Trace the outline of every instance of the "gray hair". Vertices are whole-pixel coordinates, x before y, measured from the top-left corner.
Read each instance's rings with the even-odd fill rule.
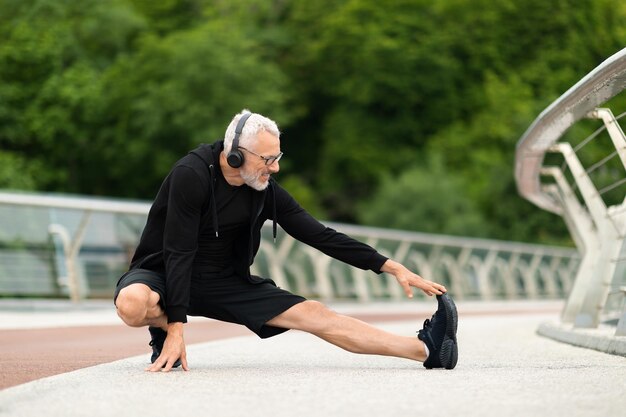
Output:
[[[239,146],[247,147],[256,141],[256,135],[262,131],[266,131],[279,138],[280,140],[280,132],[277,125],[273,120],[253,112],[246,122],[239,138]],[[248,110],[244,109],[232,119],[226,131],[224,139],[224,150],[226,153],[230,152],[234,138],[236,126],[243,115],[247,113],[252,113]]]

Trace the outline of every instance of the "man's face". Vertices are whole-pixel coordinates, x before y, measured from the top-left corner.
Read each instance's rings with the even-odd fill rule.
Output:
[[[262,131],[257,136],[257,140],[254,144],[249,146],[250,149],[242,149],[242,153],[245,154],[245,161],[240,170],[240,174],[246,184],[252,188],[259,191],[266,189],[269,183],[270,175],[278,172],[280,168],[277,160],[267,165],[265,160],[260,157],[273,157],[280,154],[280,142],[277,137],[266,131]]]

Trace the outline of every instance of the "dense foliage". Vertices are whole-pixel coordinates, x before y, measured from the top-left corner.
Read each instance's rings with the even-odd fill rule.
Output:
[[[244,107],[276,119],[284,133],[280,180],[309,210],[326,219],[434,232],[542,242],[567,242],[567,233],[561,219],[538,209],[518,197],[513,177],[515,143],[541,110],[611,54],[622,48],[626,39],[626,4],[604,0],[392,0],[161,0],[0,0],[0,187],[147,199],[151,199],[173,162],[198,143],[219,139],[232,116]]]

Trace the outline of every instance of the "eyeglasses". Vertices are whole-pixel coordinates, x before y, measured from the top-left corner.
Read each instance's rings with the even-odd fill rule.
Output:
[[[275,162],[277,162],[282,158],[283,154],[283,152],[281,152],[277,155],[268,157],[260,155],[243,147],[239,146],[238,148],[246,151],[262,159],[265,163],[265,165],[271,165]]]

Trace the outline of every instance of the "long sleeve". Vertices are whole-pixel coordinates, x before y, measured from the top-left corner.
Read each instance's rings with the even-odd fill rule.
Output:
[[[206,187],[202,187],[198,175],[190,168],[181,165],[173,170],[170,176],[168,199],[163,238],[163,253],[166,277],[166,313],[169,322],[187,322],[186,314],[189,303],[189,289],[193,262],[198,246],[198,236],[203,204],[207,193]]]
[[[364,270],[371,270],[377,273],[381,273],[380,269],[388,258],[382,255],[370,246],[324,225],[318,221],[305,210],[281,187],[276,184],[276,211],[277,221],[286,232],[296,239],[315,248],[328,255],[343,262]]]

